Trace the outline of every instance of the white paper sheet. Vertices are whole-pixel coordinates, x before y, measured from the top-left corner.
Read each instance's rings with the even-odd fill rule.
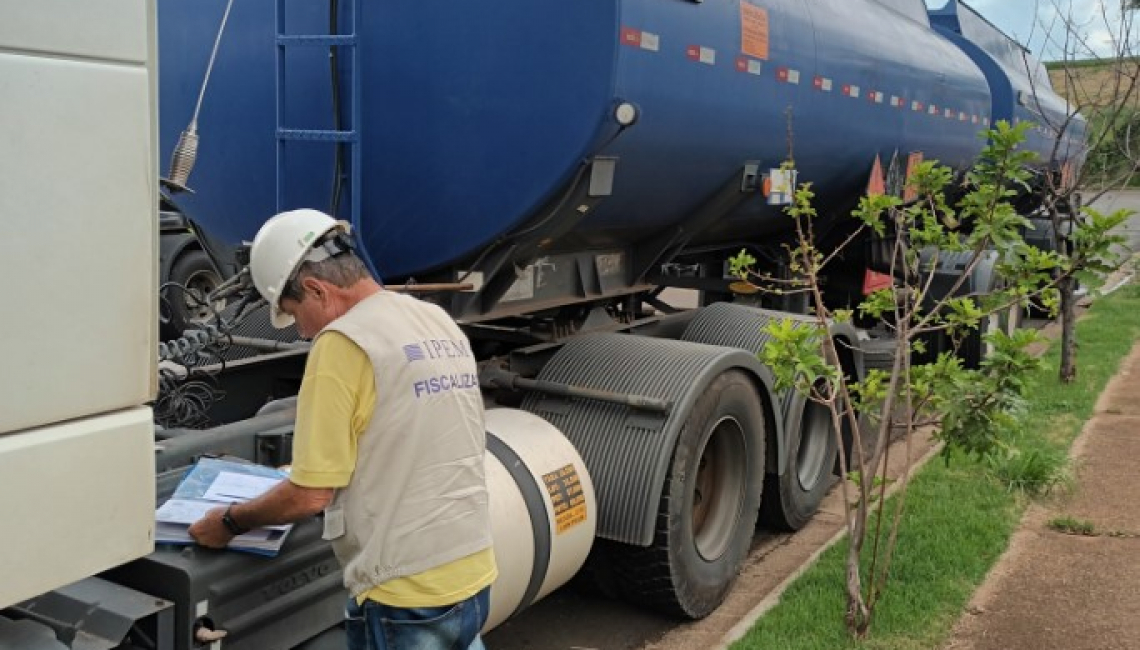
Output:
[[[277,479],[221,471],[202,497],[208,500],[227,503],[247,501],[256,498],[281,481]]]

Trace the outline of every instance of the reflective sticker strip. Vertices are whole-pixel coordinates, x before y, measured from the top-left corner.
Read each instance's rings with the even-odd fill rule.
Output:
[[[784,68],[777,68],[777,80],[784,83],[795,84],[799,84],[800,80],[800,71],[794,69]]]
[[[874,103],[883,103],[885,97],[884,93],[877,91],[870,91],[868,94],[868,100]]]
[[[859,98],[861,91],[859,86],[855,85],[851,85],[845,84],[843,87],[843,95],[854,98]]]
[[[959,121],[965,122],[968,118],[967,114],[964,112],[960,112],[959,115]]]
[[[937,105],[931,104],[928,113],[933,116],[933,115],[937,115],[939,113]]]
[[[686,56],[691,60],[708,65],[715,65],[716,53],[713,49],[701,46],[691,45],[686,49]]]
[[[979,122],[979,117],[976,115],[971,115],[971,120],[973,124],[978,124]]]
[[[763,70],[763,63],[760,61],[741,56],[736,59],[736,69],[740,72],[756,75],[761,75]]]
[[[983,117],[982,121],[984,126],[988,126],[990,125],[990,121],[988,117]]]
[[[833,83],[831,79],[816,75],[812,85],[818,90],[825,92],[831,92],[833,88]]]
[[[952,120],[954,112],[953,109],[947,108],[944,112],[944,117]]]
[[[892,96],[890,102],[891,106],[897,108],[902,108],[906,102],[903,98],[896,96]]]
[[[654,52],[659,51],[659,45],[660,37],[656,34],[642,31],[627,27],[622,27],[621,32],[621,42],[626,45],[637,48]]]
[[[915,100],[911,102],[912,111],[917,112],[923,112],[925,108],[924,104],[919,101]]]

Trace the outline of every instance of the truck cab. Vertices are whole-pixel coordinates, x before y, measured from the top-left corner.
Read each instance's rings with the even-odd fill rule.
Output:
[[[33,3],[0,0],[0,133],[0,268],[9,286],[0,352],[6,370],[0,374],[0,490],[4,495],[5,530],[0,541],[0,608],[8,607],[149,553],[153,548],[154,506],[154,426],[150,405],[156,393],[157,298],[157,152],[155,6],[144,0],[57,0]],[[35,620],[14,621],[0,614],[0,647],[40,648]]]

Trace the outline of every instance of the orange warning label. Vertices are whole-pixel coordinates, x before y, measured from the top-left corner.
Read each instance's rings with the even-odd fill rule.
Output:
[[[743,1],[740,4],[741,26],[741,50],[743,54],[765,60],[769,59],[769,19],[767,10]]]
[[[863,294],[868,295],[881,290],[889,288],[893,285],[893,280],[891,276],[866,269],[863,288]]]
[[[876,156],[868,181],[866,192],[867,196],[880,196],[886,194],[885,181],[882,165],[879,156]]]
[[[912,186],[910,182],[918,167],[924,160],[924,154],[921,152],[913,152],[909,155],[907,164],[906,177],[907,183],[904,192],[903,200],[907,202],[912,202],[918,199],[919,195],[917,189]]]
[[[1067,162],[1062,166],[1061,189],[1065,191],[1076,189],[1076,171],[1072,162]]]
[[[550,496],[555,515],[555,524],[556,534],[561,534],[573,527],[586,521],[588,513],[580,477],[574,466],[570,464],[550,473],[543,475],[543,480]]]

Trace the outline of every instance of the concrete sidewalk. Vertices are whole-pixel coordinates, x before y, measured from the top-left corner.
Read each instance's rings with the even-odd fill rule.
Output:
[[[1086,650],[1140,649],[1140,468],[1140,345],[1136,345],[1099,399],[1094,414],[1072,447],[1077,484],[1072,494],[1055,502],[1030,507],[1008,549],[974,597],[944,650]],[[1052,530],[1047,524],[1056,517],[1069,517],[1094,524],[1096,536],[1069,535]]]

